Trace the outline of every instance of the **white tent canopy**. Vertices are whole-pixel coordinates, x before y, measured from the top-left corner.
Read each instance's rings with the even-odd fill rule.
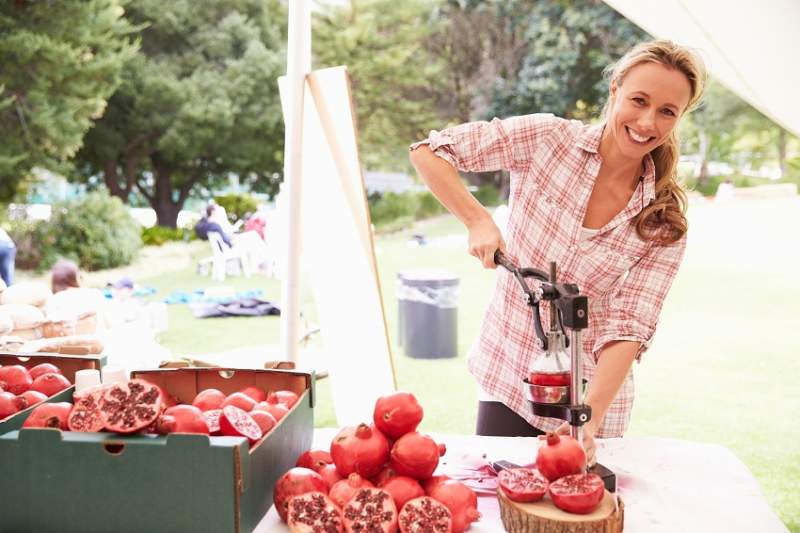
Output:
[[[698,49],[706,62],[712,76],[758,110],[793,134],[800,136],[800,105],[796,104],[800,81],[800,0],[683,0],[606,0],[607,4],[656,38],[665,38]]]

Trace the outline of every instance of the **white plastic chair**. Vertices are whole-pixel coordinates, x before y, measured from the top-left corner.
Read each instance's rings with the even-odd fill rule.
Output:
[[[222,282],[228,273],[228,266],[231,265],[235,267],[234,273],[237,275],[243,275],[248,278],[251,276],[251,269],[247,258],[245,252],[227,246],[218,232],[208,232],[208,240],[212,249],[212,278],[217,281]]]

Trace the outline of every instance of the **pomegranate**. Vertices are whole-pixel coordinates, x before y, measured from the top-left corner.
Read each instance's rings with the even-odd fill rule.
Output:
[[[181,404],[167,408],[159,420],[157,430],[158,434],[179,433],[190,433],[209,434],[210,430],[201,410],[193,405]]]
[[[242,436],[248,438],[251,444],[257,441],[263,436],[260,427],[247,412],[233,405],[228,405],[222,409],[222,413],[219,420],[221,435],[232,436]]]
[[[550,484],[549,491],[553,503],[559,508],[569,513],[582,514],[588,514],[595,510],[600,504],[604,496],[604,487],[602,479],[597,474],[587,473],[578,474],[565,476]]]
[[[74,404],[69,415],[67,421],[70,431],[89,432],[98,432],[104,429],[104,422],[100,412],[100,405],[105,390],[101,387],[95,387],[82,392],[82,394],[73,396]]]
[[[450,511],[446,506],[434,499],[426,496],[422,496],[409,501],[403,506],[398,518],[399,528],[401,533],[451,533],[452,529],[452,517]]]
[[[216,435],[220,434],[220,427],[219,420],[222,413],[222,409],[215,409],[203,412],[204,418],[209,428],[210,435]]]
[[[16,413],[22,409],[27,408],[27,401],[22,397],[18,397],[9,392],[0,392],[0,420],[1,420]]]
[[[52,396],[71,386],[71,383],[64,376],[59,373],[46,373],[38,377],[32,382],[31,389],[40,392],[48,397]]]
[[[404,435],[397,440],[392,448],[390,462],[391,466],[398,474],[421,480],[430,478],[438,465],[440,450],[436,442],[428,436],[415,432],[411,432]]]
[[[362,423],[358,426],[345,427],[334,438],[331,444],[330,452],[337,469],[343,477],[355,472],[365,478],[369,478],[377,474],[389,459],[389,447],[385,436],[375,428]]]
[[[396,392],[379,397],[376,402],[373,415],[374,425],[389,438],[396,439],[411,431],[415,431],[423,417],[423,410],[413,394],[406,392]]]
[[[252,398],[255,402],[259,402],[266,401],[267,397],[266,391],[258,387],[253,386],[249,386],[244,388],[238,391]]]
[[[288,505],[287,522],[292,533],[338,533],[344,530],[344,525],[341,512],[337,506],[322,492],[310,492],[289,498]]]
[[[319,469],[318,472],[325,482],[329,489],[333,487],[334,484],[344,479],[338,472],[334,464],[329,464]]]
[[[298,467],[294,467],[281,476],[275,484],[273,495],[273,501],[276,509],[283,521],[287,521],[288,506],[288,502],[291,497],[301,495],[310,492],[320,492],[325,493],[327,488],[324,481],[318,473],[306,468]]]
[[[358,490],[345,506],[343,512],[346,533],[376,532],[395,533],[397,529],[398,512],[390,494],[382,489],[370,488],[363,488]]]
[[[462,483],[454,480],[448,480],[440,483],[433,487],[429,496],[444,504],[450,510],[452,517],[452,529],[453,533],[459,533],[469,528],[471,523],[480,519],[480,514],[477,509],[477,496],[475,492]]]
[[[273,416],[266,412],[258,410],[254,410],[249,413],[251,417],[258,425],[262,432],[262,436],[267,434],[277,423]]]
[[[65,402],[59,402],[57,403],[47,403],[40,405],[33,409],[23,424],[22,428],[56,428],[62,430],[68,430],[67,419],[72,408],[72,404]]]
[[[309,468],[313,470],[318,471],[325,466],[333,463],[332,457],[328,451],[322,450],[308,450],[300,455],[295,466]]]
[[[377,487],[389,479],[393,477],[398,475],[396,471],[389,466],[385,466],[376,476],[374,476],[370,479]]]
[[[21,365],[9,365],[0,367],[0,387],[5,391],[17,395],[29,390],[32,384],[33,380],[25,367]]]
[[[157,419],[161,411],[161,394],[158,386],[139,379],[133,379],[125,383],[115,383],[109,387],[105,388],[100,403],[100,412],[105,428],[111,431],[121,433],[132,433],[145,428]]]
[[[542,499],[548,488],[548,480],[534,468],[515,468],[501,471],[498,476],[499,486],[506,496],[513,501],[526,503],[538,501]]]
[[[289,409],[284,405],[279,403],[271,404],[265,401],[263,402],[259,402],[252,410],[261,410],[267,412],[273,416],[278,422],[288,413]]]
[[[221,409],[226,397],[224,393],[216,389],[205,389],[196,395],[191,404],[204,412],[210,410]]]
[[[56,366],[52,364],[48,363],[41,363],[31,367],[28,371],[32,379],[34,380],[40,376],[47,373],[53,373],[62,374],[61,370]]]
[[[536,459],[536,467],[550,482],[565,476],[582,472],[586,465],[586,457],[584,451],[576,439],[569,436],[561,436],[552,432],[547,432],[547,445],[539,448]]]
[[[47,399],[46,395],[38,391],[33,390],[29,390],[19,395],[20,398],[24,398],[27,406],[32,406],[37,404]]]
[[[298,399],[298,395],[292,391],[281,390],[272,392],[268,395],[266,399],[267,403],[276,404],[281,404],[287,407],[287,409],[291,409]]]
[[[378,487],[390,493],[398,510],[402,509],[404,504],[408,501],[426,495],[419,482],[415,479],[404,476],[393,476],[384,482]]]
[[[360,488],[374,488],[373,484],[368,480],[363,478],[356,473],[352,473],[348,477],[337,482],[330,488],[329,495],[334,502],[342,509]]]
[[[452,479],[445,475],[438,475],[422,481],[421,484],[427,495],[429,495],[435,486],[443,482]]]
[[[177,405],[178,403],[174,396],[173,396],[162,387],[158,387],[161,398],[161,408],[162,412],[168,408]]]
[[[247,412],[251,411],[255,406],[258,403],[250,397],[240,392],[236,392],[229,395],[223,402],[221,408],[223,408],[231,405]]]
[[[571,376],[569,372],[548,374],[544,373],[535,373],[531,372],[529,376],[530,383],[543,386],[569,386],[571,383]]]

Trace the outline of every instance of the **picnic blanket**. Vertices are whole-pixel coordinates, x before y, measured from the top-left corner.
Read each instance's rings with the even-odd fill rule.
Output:
[[[280,310],[277,305],[267,300],[251,297],[245,297],[223,302],[205,302],[199,301],[187,303],[195,318],[229,317],[244,316],[261,316],[280,315]]]

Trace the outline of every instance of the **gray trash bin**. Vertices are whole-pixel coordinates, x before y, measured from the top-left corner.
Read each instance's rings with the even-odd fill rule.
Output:
[[[429,359],[457,357],[457,303],[459,279],[449,272],[425,270],[413,270],[398,273],[397,297],[398,301],[398,341],[409,357]]]

